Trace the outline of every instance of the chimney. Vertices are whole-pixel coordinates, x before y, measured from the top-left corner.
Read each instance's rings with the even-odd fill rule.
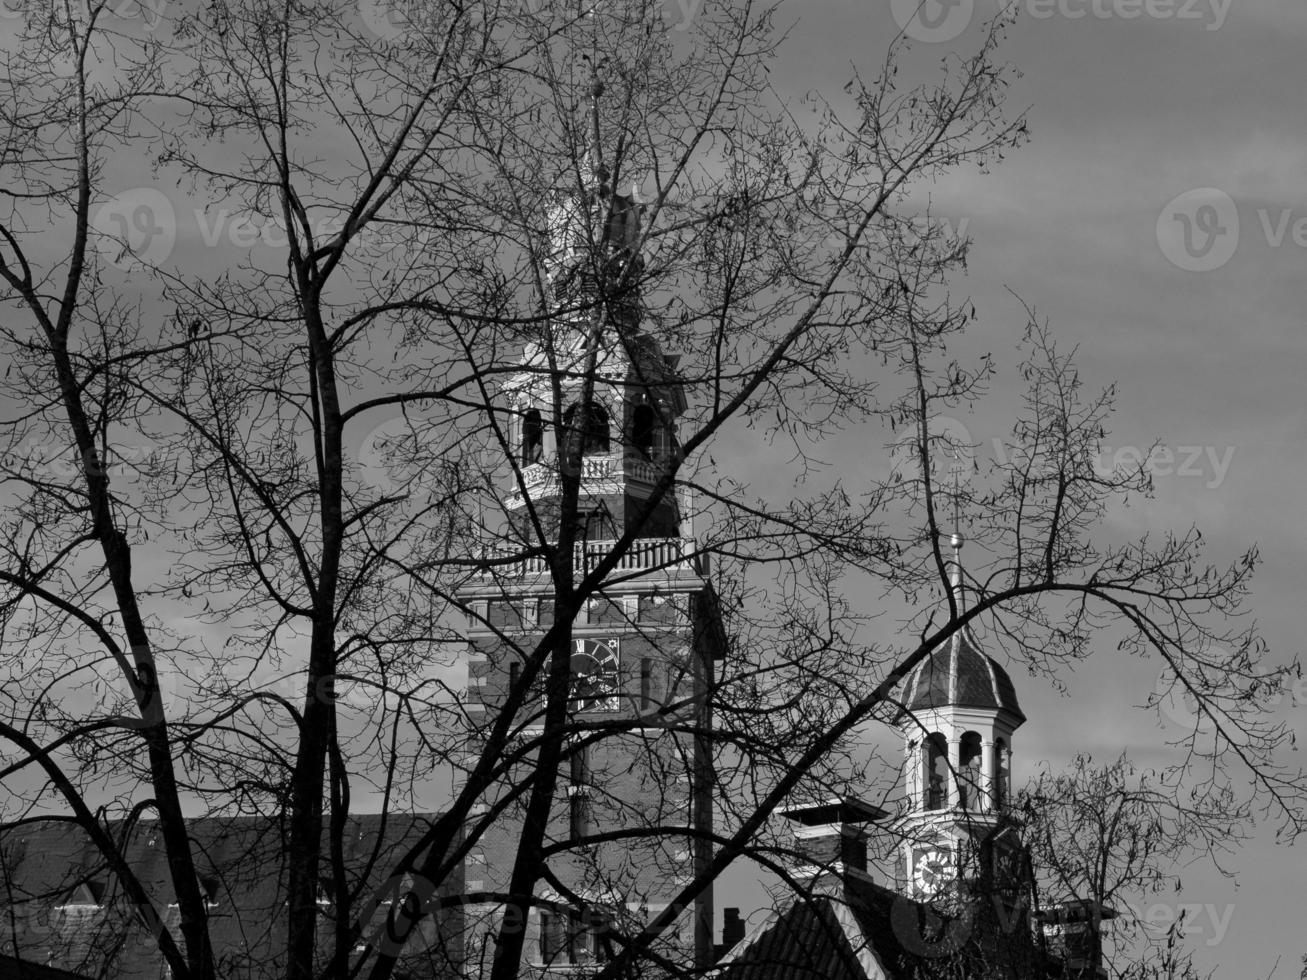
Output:
[[[794,827],[795,849],[798,854],[798,864],[817,873],[830,872],[841,874],[847,871],[867,872],[867,835],[863,825],[887,817],[887,811],[851,796],[842,796],[811,804],[790,806],[779,811],[798,826]]]
[[[727,907],[723,911],[722,941],[715,946],[714,953],[714,962],[718,961],[745,937],[745,924],[738,907]]]
[[[1101,956],[1101,925],[1119,914],[1113,909],[1091,900],[1074,900],[1055,904],[1034,914],[1040,924],[1049,953],[1061,960],[1063,967],[1062,975],[1070,980],[1106,980],[1107,975]],[[1097,971],[1093,969],[1095,947],[1099,950]]]

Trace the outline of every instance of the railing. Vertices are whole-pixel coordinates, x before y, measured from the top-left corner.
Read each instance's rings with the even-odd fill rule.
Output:
[[[638,455],[588,455],[581,458],[581,482],[621,479],[652,484],[663,476],[670,461],[660,457],[650,460]],[[526,490],[533,493],[542,488],[551,488],[557,484],[557,473],[550,465],[542,462],[523,466],[521,472],[521,481]],[[510,474],[508,484],[511,490],[519,489],[515,478]]]
[[[617,561],[612,573],[635,572],[663,569],[691,569],[690,555],[693,551],[693,542],[680,538],[642,538],[632,541],[628,549]],[[479,577],[528,577],[545,575],[549,570],[545,557],[537,555],[513,561],[512,556],[521,552],[510,548],[493,548],[484,552],[484,559],[495,564],[476,572]],[[576,572],[587,574],[609,555],[616,544],[616,539],[576,542],[573,549],[573,567]]]

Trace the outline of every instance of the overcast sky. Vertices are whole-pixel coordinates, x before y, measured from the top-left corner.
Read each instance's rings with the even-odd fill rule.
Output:
[[[980,314],[964,346],[994,353],[1005,372],[977,413],[960,417],[985,460],[1007,430],[1020,389],[1012,371],[1025,316],[1008,287],[1050,319],[1060,343],[1078,345],[1080,365],[1089,387],[1118,383],[1117,409],[1106,444],[1112,454],[1163,444],[1153,462],[1157,496],[1113,516],[1120,534],[1201,526],[1213,560],[1230,560],[1251,543],[1260,544],[1264,560],[1251,603],[1277,660],[1300,650],[1307,526],[1301,503],[1307,483],[1303,377],[1307,359],[1303,271],[1307,263],[1307,129],[1307,4],[1299,0],[1024,0],[1004,53],[1022,73],[1011,104],[1030,107],[1031,143],[985,174],[964,173],[933,189],[934,210],[975,239],[968,275],[954,285],[974,297]],[[1191,941],[1199,964],[1224,977],[1298,978],[1307,890],[1303,847],[1276,847],[1268,824],[1231,862],[1237,884],[1197,867],[1184,871],[1183,892],[1154,914],[1160,922],[1180,903],[1195,904]],[[795,26],[774,75],[778,89],[796,96],[810,87],[838,92],[852,62],[873,68],[892,33],[905,22],[927,52],[969,51],[1000,0],[927,0],[919,16],[905,0],[814,0],[785,7]],[[1124,660],[1112,640],[1070,678],[1066,698],[1017,670],[1013,674],[1028,721],[1013,740],[1018,781],[1044,759],[1056,765],[1081,748],[1112,758],[1124,747],[1142,759],[1156,758],[1168,733],[1137,708],[1157,679],[1157,667]],[[1304,736],[1307,705],[1285,696],[1277,707]]]
[[[1002,54],[1024,73],[1012,92],[1012,108],[1030,106],[1031,142],[985,174],[965,170],[932,189],[934,213],[974,239],[968,274],[954,285],[974,298],[979,314],[958,352],[994,352],[1001,373],[990,397],[960,419],[984,462],[1007,431],[1021,390],[1014,367],[1025,318],[1014,292],[1049,318],[1062,345],[1078,345],[1080,368],[1090,388],[1116,382],[1118,397],[1104,463],[1161,442],[1154,460],[1155,498],[1113,515],[1112,535],[1201,526],[1214,561],[1228,561],[1256,542],[1264,558],[1251,603],[1276,659],[1290,659],[1300,647],[1307,523],[1299,503],[1307,486],[1303,376],[1307,344],[1302,316],[1307,246],[1307,127],[1307,2],[1303,0],[1018,0],[1021,9]],[[1197,867],[1184,871],[1184,889],[1168,906],[1196,905],[1191,942],[1218,977],[1293,979],[1306,946],[1304,848],[1276,847],[1269,825],[1230,862],[1237,884]],[[839,94],[854,62],[870,76],[901,25],[920,40],[917,53],[969,52],[1001,0],[927,0],[918,14],[914,0],[790,0],[780,18],[795,23],[772,74],[781,96],[796,100],[810,88]],[[1157,681],[1157,667],[1126,660],[1107,639],[1095,657],[1069,678],[1067,696],[1016,669],[1012,672],[1028,721],[1013,741],[1017,781],[1084,748],[1107,760],[1125,749],[1143,760],[1158,758],[1168,732],[1137,708]],[[770,478],[776,472],[764,454],[732,460],[744,477]],[[1307,705],[1286,696],[1276,708],[1305,736]],[[857,442],[887,440],[878,432],[846,434],[836,458],[858,460]],[[736,875],[718,903],[748,905],[752,897]],[[690,26],[703,0],[675,0]]]

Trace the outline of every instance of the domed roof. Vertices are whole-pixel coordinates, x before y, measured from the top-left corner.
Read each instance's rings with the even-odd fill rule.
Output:
[[[1019,706],[1014,687],[1005,669],[997,662],[980,651],[969,629],[963,628],[916,666],[905,680],[901,708],[895,721],[909,712],[949,706],[1006,711],[1015,716],[1018,725],[1026,720]]]

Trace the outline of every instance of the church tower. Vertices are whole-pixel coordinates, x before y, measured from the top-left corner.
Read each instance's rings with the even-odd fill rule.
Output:
[[[901,891],[917,899],[948,903],[950,892],[963,891],[980,882],[992,894],[996,875],[1021,878],[1024,854],[1010,809],[1012,736],[1025,720],[1008,674],[998,662],[983,653],[969,626],[954,633],[907,676],[895,723],[902,734],[905,753],[907,811],[897,825],[902,840],[898,862]],[[954,534],[951,585],[959,614],[964,611],[964,582],[961,561],[962,536]]]
[[[525,344],[518,370],[501,387],[511,455],[503,464],[502,526],[487,530],[486,565],[459,594],[468,612],[468,710],[472,731],[469,759],[495,720],[511,712],[514,763],[484,800],[482,812],[497,815],[469,853],[465,875],[469,892],[503,892],[509,882],[528,795],[515,789],[529,783],[545,719],[544,677],[548,674],[547,636],[562,629],[571,669],[563,760],[545,840],[547,872],[528,911],[500,904],[469,915],[469,964],[489,966],[499,928],[525,928],[524,976],[600,966],[623,947],[613,936],[630,934],[663,909],[711,858],[712,788],[709,693],[726,642],[716,598],[668,475],[680,458],[675,425],[687,406],[676,362],[641,325],[641,214],[635,192],[619,194],[600,152],[598,101],[603,85],[592,82],[590,148],[547,214],[551,246],[545,261],[554,312]],[[684,912],[659,956],[706,970],[712,956],[712,894],[709,888]],[[574,592],[623,538],[630,542],[613,569],[582,596]],[[638,830],[686,827],[686,836],[643,837]],[[571,604],[576,618],[555,624],[558,603]]]

